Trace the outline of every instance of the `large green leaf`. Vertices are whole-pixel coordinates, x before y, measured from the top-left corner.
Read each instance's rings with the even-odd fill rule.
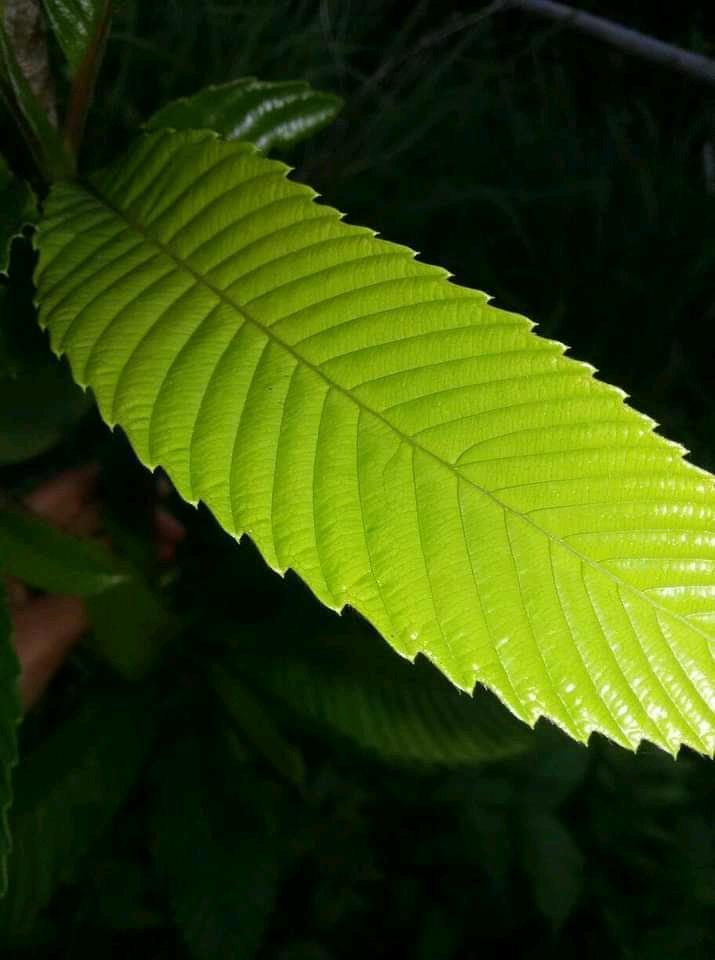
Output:
[[[149,129],[172,128],[177,130],[196,129],[210,129],[229,139],[250,140],[266,152],[275,148],[285,148],[315,133],[333,120],[342,108],[342,100],[334,95],[313,90],[307,83],[301,81],[267,82],[249,76],[218,86],[210,86],[193,95],[167,104],[149,119],[146,125]]]
[[[286,168],[243,143],[225,143],[206,133],[160,133],[143,138],[123,160],[87,184],[60,183],[51,191],[39,235],[38,300],[55,351],[68,354],[77,381],[92,386],[106,421],[123,425],[143,463],[164,466],[187,501],[204,501],[231,535],[249,534],[275,570],[294,569],[329,607],[355,606],[407,658],[423,652],[463,690],[484,682],[521,718],[531,723],[545,715],[580,741],[596,730],[633,747],[645,737],[674,753],[683,742],[709,754],[715,747],[713,645],[715,634],[715,486],[712,476],[683,460],[683,449],[654,434],[652,421],[624,405],[622,392],[593,378],[593,368],[565,357],[563,345],[535,336],[528,320],[493,307],[485,295],[452,284],[445,270],[417,262],[411,250],[379,240],[367,228],[345,225],[335,210],[314,203],[314,191],[286,179]]]
[[[17,727],[21,714],[20,700],[18,683],[19,667],[14,648],[11,641],[12,626],[6,604],[5,590],[0,580],[0,897],[5,893],[7,881],[6,862],[12,846],[11,836],[8,824],[8,813],[12,800],[12,785],[13,769],[17,761]]]
[[[338,622],[312,636],[294,622],[278,621],[248,636],[242,631],[227,659],[227,670],[221,673],[223,690],[235,689],[235,697],[240,701],[242,693],[239,677],[245,677],[250,686],[271,696],[320,730],[334,732],[385,759],[404,763],[457,765],[484,762],[520,752],[528,746],[531,733],[483,690],[471,698],[456,690],[422,657],[413,666],[399,658],[367,630]]]
[[[146,694],[105,689],[99,689],[85,700],[50,736],[24,758],[17,775],[16,800],[12,811],[13,849],[9,864],[8,894],[0,903],[0,937],[9,939],[32,927],[37,912],[50,901],[58,886],[76,876],[84,858],[110,824],[134,783],[153,741],[155,717]]]

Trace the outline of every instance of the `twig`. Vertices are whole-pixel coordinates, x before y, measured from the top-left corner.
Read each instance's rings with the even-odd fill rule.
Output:
[[[409,50],[384,61],[372,76],[368,78],[357,96],[362,98],[405,62],[424,52],[433,46],[441,44],[455,34],[463,32],[470,29],[489,17],[512,5],[513,0],[494,0],[486,6],[472,14],[464,15],[455,14],[444,26],[420,38],[418,42]]]
[[[508,0],[501,8],[519,8],[594,36],[620,49],[711,84],[715,84],[715,60],[667,43],[593,14],[576,10],[565,4],[544,0]]]

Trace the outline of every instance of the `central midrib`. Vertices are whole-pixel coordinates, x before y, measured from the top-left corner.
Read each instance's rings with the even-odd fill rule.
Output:
[[[560,548],[568,552],[602,576],[646,602],[648,606],[679,622],[689,630],[702,637],[709,649],[713,641],[711,636],[678,613],[655,601],[646,593],[605,568],[561,538],[534,522],[531,517],[513,507],[463,473],[459,468],[404,432],[379,411],[375,410],[325,373],[264,324],[251,315],[249,311],[195,270],[188,261],[179,256],[168,246],[148,232],[143,225],[135,221],[98,191],[90,184],[82,181],[81,186],[99,202],[173,262],[180,270],[184,271],[213,294],[217,299],[233,309],[267,338],[287,352],[300,364],[309,369],[332,389],[340,393],[364,412],[376,418],[392,431],[401,441],[431,458],[443,468],[490,500],[502,510],[511,514],[523,521]]]

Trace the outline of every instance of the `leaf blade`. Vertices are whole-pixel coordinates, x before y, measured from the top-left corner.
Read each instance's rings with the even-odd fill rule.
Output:
[[[0,572],[14,576],[35,587],[55,593],[86,597],[101,593],[127,580],[131,574],[103,548],[94,542],[77,538],[62,532],[48,523],[28,513],[0,507]]]
[[[225,778],[225,759],[213,756],[215,745],[194,734],[180,736],[162,760],[153,793],[152,850],[155,863],[164,884],[177,924],[192,956],[200,960],[218,960],[227,955],[251,958],[258,952],[286,862],[290,859],[290,840],[280,832],[280,816],[272,790],[247,766],[240,770],[237,781]]]
[[[461,766],[493,761],[529,749],[531,733],[485,691],[478,690],[473,699],[454,689],[435,669],[420,657],[413,666],[393,654],[377,637],[355,624],[327,623],[320,627],[315,618],[305,624],[279,619],[247,634],[244,630],[226,657],[225,675],[234,683],[237,676],[245,677],[252,689],[261,691],[320,732],[337,734],[342,742],[351,741],[364,751],[393,763],[426,766]]]
[[[593,368],[564,356],[564,346],[535,336],[528,320],[490,306],[486,295],[451,284],[445,270],[419,263],[410,249],[378,240],[369,229],[345,225],[336,211],[314,204],[314,191],[287,180],[285,166],[262,158],[247,143],[227,144],[201,133],[149,135],[118,167],[96,178],[91,188],[56,186],[39,239],[38,287],[42,321],[57,352],[67,352],[79,383],[91,383],[106,421],[122,423],[143,463],[163,465],[186,500],[206,502],[229,534],[251,536],[272,568],[294,568],[328,607],[354,606],[407,658],[423,652],[464,690],[481,680],[529,724],[546,715],[579,741],[598,731],[631,748],[646,738],[675,753],[682,742],[710,754],[715,746],[712,639],[715,631],[715,539],[707,532],[715,512],[714,479],[682,459],[682,449],[653,433],[653,421],[623,405],[623,392],[593,379]],[[677,588],[702,575],[699,594],[655,594],[658,576],[674,577]],[[637,562],[610,567],[605,534],[616,529],[616,546]],[[697,555],[706,567],[688,564]]]
[[[68,62],[73,73],[78,70],[88,49],[95,39],[95,35],[106,4],[104,0],[43,0],[45,11],[54,34]]]
[[[343,102],[339,97],[312,89],[309,84],[301,81],[268,82],[249,77],[235,80],[225,84],[206,87],[191,96],[168,103],[157,111],[145,124],[146,129],[153,130],[171,128],[176,130],[209,129],[229,139],[250,141],[266,152],[288,147],[312,135],[333,121],[341,109]]]
[[[13,177],[3,157],[0,155],[0,274],[7,276],[12,242],[17,237],[21,236],[24,226],[35,221],[37,217],[37,211],[32,192],[27,184]]]
[[[9,863],[9,882],[7,896],[0,904],[0,927],[4,938],[10,939],[31,928],[39,910],[49,903],[57,888],[74,877],[83,858],[106,830],[131,788],[153,742],[156,724],[145,690],[137,694],[100,688],[87,697],[71,715],[24,759],[18,773],[15,806],[11,814],[15,843]]]

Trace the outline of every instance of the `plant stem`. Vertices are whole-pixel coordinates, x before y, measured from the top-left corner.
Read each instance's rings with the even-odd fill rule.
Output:
[[[519,8],[594,36],[620,49],[711,84],[715,84],[715,60],[648,36],[602,17],[576,10],[567,5],[549,0],[507,0],[502,8]]]
[[[65,144],[70,155],[76,159],[82,142],[87,114],[92,101],[96,77],[101,63],[112,14],[112,0],[105,0],[97,25],[93,40],[89,45],[73,79],[65,124]]]

